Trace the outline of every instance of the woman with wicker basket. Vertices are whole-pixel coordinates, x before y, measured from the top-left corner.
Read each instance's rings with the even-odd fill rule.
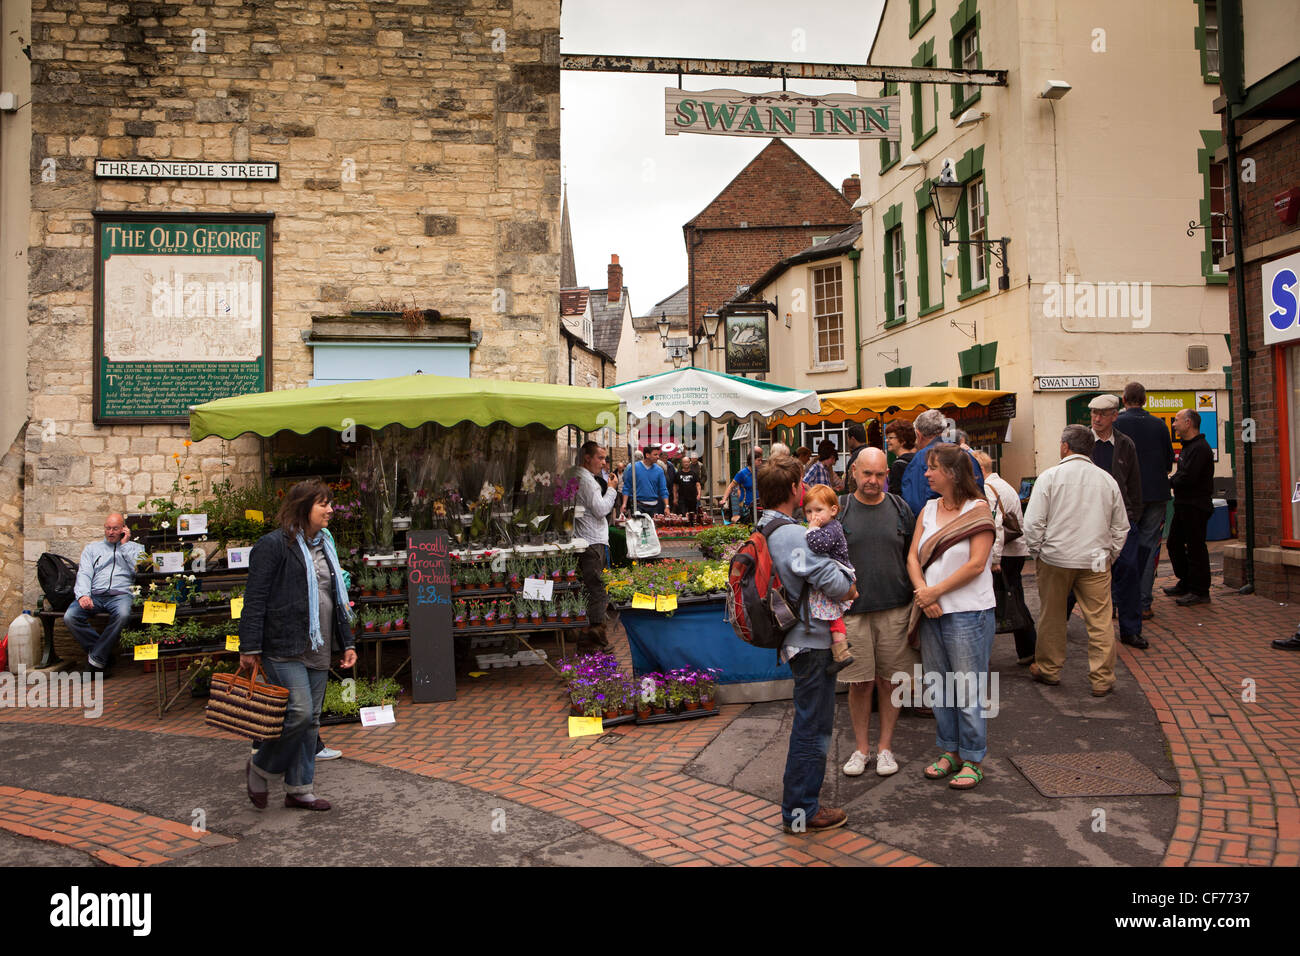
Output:
[[[266,740],[246,766],[247,794],[256,807],[266,807],[269,782],[284,778],[286,807],[323,811],[331,805],[313,793],[314,767],[320,715],[333,649],[342,649],[341,668],[351,668],[356,660],[350,608],[345,580],[327,525],[333,510],[329,488],[318,480],[297,483],[286,493],[277,518],[281,528],[257,540],[250,555],[244,607],[240,619],[240,668],[262,669],[268,681],[288,689],[289,700],[280,737]]]

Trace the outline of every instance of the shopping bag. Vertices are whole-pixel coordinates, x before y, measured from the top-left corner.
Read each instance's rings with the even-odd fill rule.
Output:
[[[628,518],[625,525],[627,552],[629,559],[642,559],[658,556],[661,552],[661,546],[652,516],[637,513]]]
[[[213,727],[258,741],[278,739],[282,733],[289,699],[289,689],[268,683],[259,661],[248,677],[241,677],[243,666],[235,674],[225,673],[213,674],[210,680],[210,696],[205,712],[205,722]]]
[[[1028,627],[1031,622],[1028,610],[1018,596],[1007,584],[1001,571],[993,573],[993,585],[996,603],[996,616],[995,633],[1013,632]]]

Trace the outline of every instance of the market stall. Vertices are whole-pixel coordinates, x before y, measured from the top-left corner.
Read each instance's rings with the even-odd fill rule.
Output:
[[[588,432],[618,425],[619,397],[608,390],[515,382],[417,375],[240,396],[191,408],[191,433],[194,441],[214,435],[228,440],[249,432],[268,437],[287,431],[303,436],[324,429],[337,434],[346,494],[338,496],[334,532],[342,553],[357,554],[357,599],[363,618],[358,640],[409,640],[414,701],[455,699],[455,641],[470,651],[477,631],[524,645],[506,664],[550,663],[529,641],[542,632],[556,636],[562,650],[564,631],[585,626],[572,614],[578,594],[567,579],[566,557],[587,546],[573,535],[575,482],[557,461],[556,431],[569,425]],[[459,615],[452,590],[471,590],[478,613],[471,625],[467,597]],[[517,581],[498,580],[511,565]],[[482,608],[490,602],[490,623],[484,627]],[[484,655],[477,662],[495,666],[495,656]],[[385,594],[378,594],[376,577],[383,577]],[[403,593],[391,593],[397,577]],[[518,576],[532,572],[532,585]]]
[[[820,396],[820,405],[817,409],[778,413],[768,418],[768,427],[829,424],[878,420],[882,428],[890,421],[897,419],[912,420],[924,410],[939,409],[952,418],[956,427],[968,432],[972,445],[999,443],[1009,440],[1010,424],[1016,413],[1016,393],[996,390],[939,386],[922,387],[879,387],[829,393]]]
[[[631,646],[635,672],[664,671],[686,666],[719,671],[718,682],[725,688],[741,685],[763,686],[791,679],[789,668],[778,664],[774,653],[757,651],[739,639],[725,619],[725,598],[720,589],[696,593],[679,605],[678,591],[689,582],[679,579],[670,586],[662,583],[622,595],[611,591],[611,599],[625,598],[619,612]],[[797,414],[819,408],[817,393],[690,367],[615,385],[612,390],[622,398],[630,421],[681,416],[719,423],[756,420],[776,414]],[[757,520],[757,494],[751,519]]]

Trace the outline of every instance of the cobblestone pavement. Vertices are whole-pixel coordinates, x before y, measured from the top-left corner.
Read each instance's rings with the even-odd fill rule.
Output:
[[[610,846],[609,861],[669,864],[930,865],[922,857],[848,828],[809,837],[781,833],[779,807],[772,800],[694,777],[687,768],[748,707],[729,704],[715,717],[658,725],[617,727],[602,737],[567,738],[567,701],[549,668],[494,670],[483,678],[460,678],[457,701],[438,704],[398,704],[398,724],[374,728],[346,725],[326,728],[326,740],[351,760],[412,778],[450,784],[554,818]],[[1300,655],[1271,649],[1268,640],[1291,633],[1296,624],[1294,608],[1216,587],[1213,604],[1185,610],[1158,593],[1154,619],[1146,623],[1149,651],[1121,647],[1120,658],[1148,700],[1168,744],[1179,787],[1177,821],[1162,860],[1166,866],[1213,864],[1300,864],[1300,716]],[[214,833],[195,832],[174,807],[128,806],[129,799],[109,800],[111,770],[73,786],[66,773],[46,791],[39,762],[26,761],[22,788],[14,785],[12,771],[0,771],[0,831],[82,850],[106,864],[163,865],[182,856],[197,864],[221,859],[223,842],[243,837],[247,818]],[[29,758],[39,751],[52,769],[69,761],[60,748],[68,725],[91,726],[97,735],[129,732],[202,739],[226,769],[213,769],[213,789],[230,790],[248,747],[203,725],[201,701],[184,701],[159,721],[154,712],[154,678],[127,669],[106,683],[104,715],[88,722],[79,710],[5,709],[0,722],[23,724]],[[0,840],[0,862],[6,862],[23,841]],[[293,840],[278,849],[281,863],[295,862]],[[203,789],[202,773],[190,768],[185,782]],[[627,648],[620,630],[617,651],[626,662]],[[328,774],[322,774],[322,795],[329,797]],[[284,813],[275,794],[269,813]],[[1005,681],[1028,677],[1003,670]],[[1074,652],[1066,669],[1083,665]]]

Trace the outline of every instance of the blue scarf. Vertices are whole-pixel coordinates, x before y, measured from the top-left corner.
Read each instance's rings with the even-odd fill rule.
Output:
[[[300,531],[296,537],[307,569],[308,589],[308,600],[310,627],[309,633],[312,649],[317,650],[323,646],[323,639],[320,628],[319,610],[320,602],[315,564],[309,546],[316,546],[324,542],[324,551],[328,562],[333,572],[332,576],[335,584],[335,605],[345,609],[345,617],[351,623],[353,617],[344,583],[344,576],[338,561],[334,540],[327,529],[323,529],[316,536],[308,541]]]

